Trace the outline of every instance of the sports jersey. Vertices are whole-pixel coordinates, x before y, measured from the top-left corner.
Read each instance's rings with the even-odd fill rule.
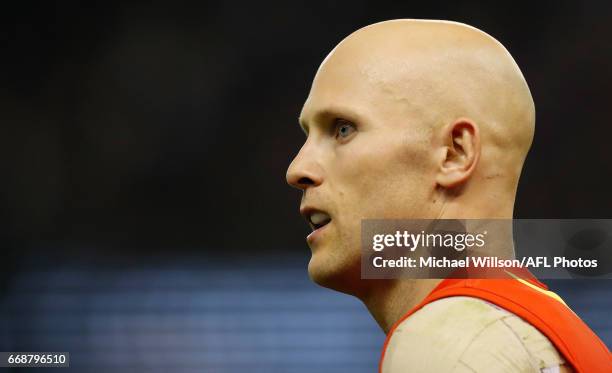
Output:
[[[612,356],[606,346],[582,320],[567,306],[559,296],[552,292],[543,284],[535,279],[528,271],[512,269],[512,272],[505,270],[506,278],[492,279],[445,279],[419,304],[402,317],[391,329],[387,336],[379,365],[379,372],[382,373],[386,350],[395,331],[402,322],[427,305],[441,299],[451,297],[471,297],[478,298],[502,308],[519,317],[530,324],[548,338],[563,357],[576,372],[612,372]]]

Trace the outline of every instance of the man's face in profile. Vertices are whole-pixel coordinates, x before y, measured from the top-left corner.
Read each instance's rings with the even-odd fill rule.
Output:
[[[351,284],[360,279],[360,227],[362,218],[422,218],[434,215],[431,202],[434,197],[434,158],[430,153],[431,133],[425,129],[422,112],[407,109],[394,94],[393,85],[385,81],[393,77],[366,59],[358,61],[349,52],[336,52],[324,62],[317,74],[300,116],[300,124],[307,135],[306,142],[287,170],[288,183],[303,190],[301,212],[314,230],[306,239],[313,253],[309,266],[309,274],[316,283],[339,290],[350,292]]]

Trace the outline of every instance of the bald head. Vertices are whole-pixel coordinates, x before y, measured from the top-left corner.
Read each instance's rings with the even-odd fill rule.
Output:
[[[363,101],[363,111],[369,106],[387,119],[404,125],[412,131],[424,131],[428,133],[461,118],[472,120],[480,131],[481,155],[477,173],[489,179],[503,177],[508,187],[514,190],[526,155],[531,144],[534,130],[535,110],[530,91],[520,70],[508,51],[494,38],[476,28],[456,22],[405,19],[382,22],[365,27],[353,33],[336,46],[321,65],[314,80],[312,92],[322,92],[327,103],[342,105],[346,95],[359,96]]]

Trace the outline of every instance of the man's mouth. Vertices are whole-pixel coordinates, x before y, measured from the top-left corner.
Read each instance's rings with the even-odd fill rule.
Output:
[[[316,230],[328,224],[331,220],[330,216],[327,214],[323,212],[319,211],[314,212],[308,216],[308,220],[313,230]]]
[[[332,219],[327,213],[323,211],[310,208],[305,208],[300,211],[307,221],[313,231],[315,231],[323,227],[329,223]]]

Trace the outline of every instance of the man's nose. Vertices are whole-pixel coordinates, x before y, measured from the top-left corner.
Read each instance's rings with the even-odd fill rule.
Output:
[[[305,190],[309,187],[317,186],[322,183],[322,171],[320,166],[312,156],[312,154],[307,153],[307,147],[304,146],[289,165],[286,175],[286,180],[289,185],[298,189]]]

